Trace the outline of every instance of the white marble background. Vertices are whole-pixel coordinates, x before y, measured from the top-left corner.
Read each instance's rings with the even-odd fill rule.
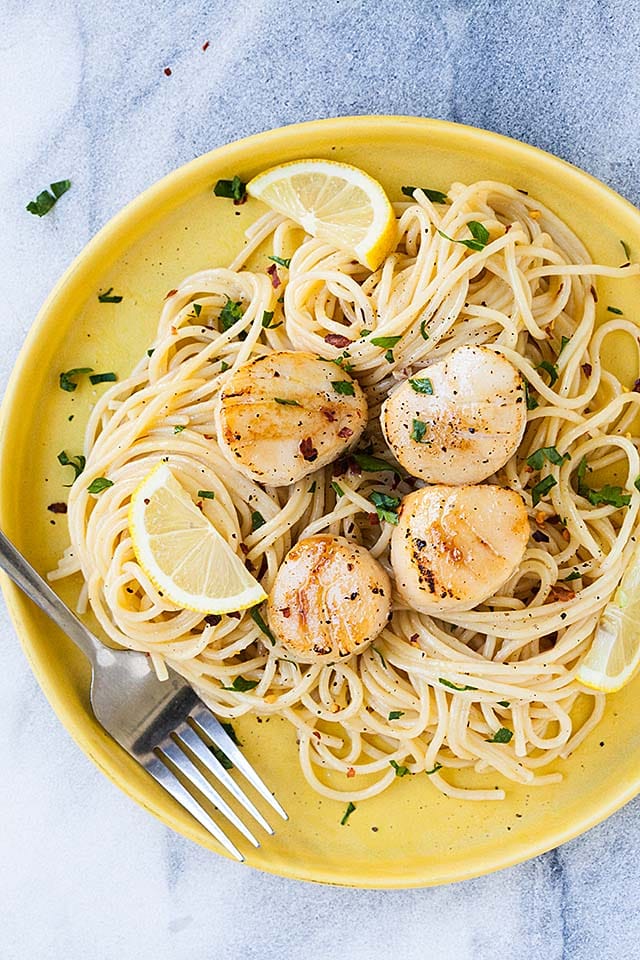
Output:
[[[57,0],[0,0],[0,262],[1,390],[37,309],[59,274],[102,224],[139,191],[178,165],[226,141],[285,123],[337,114],[394,113],[444,117],[500,131],[546,148],[585,168],[635,202],[640,201],[640,6],[637,0],[410,0],[134,0]],[[4,960],[163,960],[176,957],[376,960],[387,957],[408,960],[635,960],[640,954],[640,799],[591,832],[545,856],[500,874],[440,889],[397,892],[372,892],[308,885],[263,875],[214,856],[171,833],[118,792],[77,749],[52,713],[28,668],[4,608],[0,603],[2,670],[0,676],[0,957]],[[52,180],[69,176],[74,186],[53,213],[38,221],[23,206]]]

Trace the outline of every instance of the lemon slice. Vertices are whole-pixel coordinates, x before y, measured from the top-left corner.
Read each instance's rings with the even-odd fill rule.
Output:
[[[133,494],[129,511],[129,525],[135,554],[141,567],[156,586],[172,602],[180,607],[204,613],[222,614],[251,607],[266,599],[265,592],[230,546],[198,508],[167,466],[161,463],[148,474]]]
[[[611,601],[607,604],[599,621],[591,649],[578,669],[577,678],[583,685],[607,693],[615,692],[625,685],[634,675],[640,663],[640,546],[634,554]]]
[[[376,269],[394,246],[396,239],[396,221],[393,209],[382,186],[370,176],[354,166],[333,161],[310,159],[287,163],[271,168],[252,179],[247,186],[247,192],[253,197],[261,200],[273,209],[284,214],[302,226],[306,232],[354,255],[357,260],[372,270]]]

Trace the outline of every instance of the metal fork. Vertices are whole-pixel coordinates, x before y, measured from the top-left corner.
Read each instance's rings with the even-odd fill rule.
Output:
[[[197,765],[194,758],[226,789],[269,835],[275,833],[269,823],[216,757],[201,735],[206,736],[244,776],[258,793],[286,821],[288,816],[221,724],[182,678],[170,669],[167,681],[159,681],[147,656],[140,652],[115,650],[105,647],[70,610],[0,530],[0,568],[56,623],[90,660],[92,668],[90,699],[95,717],[111,736],[206,829],[239,861],[244,861],[243,855],[178,777],[176,773],[215,807],[256,848],[259,842]]]

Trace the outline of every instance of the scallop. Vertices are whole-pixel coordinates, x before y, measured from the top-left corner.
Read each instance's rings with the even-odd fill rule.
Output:
[[[516,492],[491,484],[458,486],[436,485],[419,489],[403,498],[399,511],[399,521],[391,537],[391,561],[397,593],[411,607],[421,612],[434,614],[469,610],[496,594],[517,569],[523,558],[529,536],[529,524],[524,502]]]
[[[367,401],[359,384],[335,364],[305,353],[292,351],[277,351],[244,364],[233,373],[221,392],[215,414],[218,439],[225,455],[245,476],[267,485],[289,485],[335,460],[359,439],[367,422]]]
[[[406,381],[389,396],[382,407],[381,422],[386,441],[398,460],[408,472],[431,483],[459,484],[477,483],[490,477],[512,457],[522,440],[527,416],[524,383],[518,370],[501,355],[483,346],[465,346],[453,350],[445,360],[433,364]]]
[[[286,556],[277,574],[268,599],[268,618],[271,629],[287,655],[300,662],[328,662],[340,660],[362,651],[381,632],[391,615],[391,582],[385,570],[366,548],[341,536],[317,535],[299,541]]]

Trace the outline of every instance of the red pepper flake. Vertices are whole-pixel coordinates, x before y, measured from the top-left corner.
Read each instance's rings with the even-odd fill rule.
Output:
[[[63,502],[55,502],[48,505],[47,509],[53,513],[58,514],[67,514],[67,504]]]
[[[278,273],[276,264],[274,262],[266,271],[271,278],[272,285],[275,290],[281,285],[281,281]]]
[[[324,407],[320,408],[321,414],[330,422],[335,422],[337,419],[337,415],[333,409],[329,407]]]
[[[640,379],[637,379],[634,384],[632,388],[632,392],[636,392],[640,393]]]
[[[369,513],[368,516],[369,521],[370,525],[374,526],[379,525],[379,519],[377,513]]]
[[[571,537],[570,534],[569,530],[565,527],[562,531],[562,537],[566,542],[570,542]]]
[[[176,289],[171,289],[165,296],[165,300],[170,298],[176,294],[177,294],[178,290]]]
[[[319,740],[321,739],[321,735],[319,731],[315,730],[313,732],[312,730],[312,735],[318,739]]]
[[[345,426],[338,432],[338,436],[343,439],[347,439],[353,435],[353,431],[349,427]]]
[[[548,602],[553,602],[558,601],[563,602],[567,602],[575,598],[576,594],[572,588],[561,583],[557,583],[552,586],[548,599]]]
[[[203,52],[207,50],[209,47],[210,46],[210,42],[207,40],[202,46],[202,50]]]
[[[281,608],[280,611],[285,618],[289,618],[291,614],[290,607],[284,607],[286,608]]]
[[[355,768],[351,767],[350,766],[347,770],[346,774],[347,778],[351,778],[355,777],[356,773]]]
[[[176,326],[175,325],[171,325],[170,331],[173,336],[177,336],[178,334],[178,330]]]
[[[581,368],[584,374],[587,378],[591,376],[592,372],[592,365],[589,363],[585,363],[583,364],[582,364]]]
[[[307,437],[300,442],[299,447],[300,453],[307,462],[312,462],[316,460],[318,456],[318,451],[313,445],[312,437]]]
[[[164,70],[164,75],[168,77],[172,75],[172,72],[170,68],[169,67],[165,67]]]
[[[343,335],[330,333],[330,334],[325,335],[324,340],[328,344],[336,347],[342,349],[347,347],[353,343],[353,341]]]
[[[419,638],[419,634],[415,633],[411,635],[410,639],[410,643],[414,644],[418,642]]]

